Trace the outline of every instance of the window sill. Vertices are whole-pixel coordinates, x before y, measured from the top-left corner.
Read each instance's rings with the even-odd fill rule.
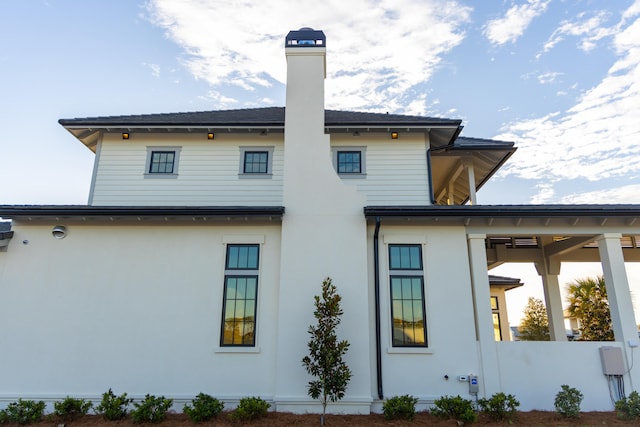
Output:
[[[233,347],[229,346],[231,347],[217,347],[214,349],[214,353],[260,353],[260,348],[258,347],[240,347],[242,346]]]
[[[432,348],[424,347],[387,347],[387,353],[392,354],[433,354],[434,352]]]
[[[241,179],[272,179],[273,174],[265,173],[241,173],[237,176]]]
[[[367,175],[366,173],[338,173],[338,175],[340,178],[349,179],[366,179]]]
[[[144,176],[145,179],[176,179],[178,176],[178,174],[172,173],[145,173]]]

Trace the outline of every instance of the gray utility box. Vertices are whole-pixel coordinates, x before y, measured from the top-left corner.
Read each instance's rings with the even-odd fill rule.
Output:
[[[604,346],[599,348],[600,356],[604,375],[620,376],[624,375],[626,370],[622,353],[622,349],[618,347],[608,346]]]

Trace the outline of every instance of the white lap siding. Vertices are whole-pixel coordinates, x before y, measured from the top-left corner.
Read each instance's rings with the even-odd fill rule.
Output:
[[[102,141],[97,154],[97,161],[90,205],[153,206],[167,205],[184,206],[203,206],[207,205],[226,206],[274,206],[282,204],[282,136],[225,135],[217,133],[214,140],[207,140],[204,134],[177,133],[168,135],[150,134],[138,134],[132,131],[130,140],[122,140],[119,134],[108,134]],[[147,165],[147,146],[160,148],[165,147],[181,147],[176,177],[154,177],[145,176]],[[272,173],[269,177],[260,176],[246,177],[240,176],[241,146],[273,148]]]

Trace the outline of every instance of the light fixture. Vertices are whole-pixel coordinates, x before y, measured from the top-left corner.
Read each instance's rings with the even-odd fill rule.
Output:
[[[398,135],[399,136],[398,132],[391,132],[390,135],[391,139],[398,139]]]
[[[213,140],[215,136],[214,133],[207,133],[207,139],[209,140]]]
[[[54,238],[58,239],[62,239],[66,237],[67,231],[66,227],[61,225],[57,225],[52,228],[52,234]]]
[[[122,139],[127,140],[129,139],[130,135],[128,132],[124,132],[126,133],[122,133]]]
[[[359,137],[360,135],[359,131],[354,131],[352,134],[352,136]]]

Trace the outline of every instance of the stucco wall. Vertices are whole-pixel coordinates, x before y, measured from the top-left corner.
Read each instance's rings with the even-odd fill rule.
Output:
[[[224,398],[236,398],[251,395],[269,397],[273,394],[276,330],[279,274],[280,226],[264,224],[260,226],[174,225],[86,225],[67,222],[68,236],[60,241],[51,236],[51,224],[33,225],[14,224],[15,236],[8,251],[0,254],[0,264],[6,264],[0,280],[0,343],[3,353],[0,369],[0,399],[6,401],[21,398],[61,398],[67,395],[97,397],[109,388],[135,396],[148,393],[191,398],[201,391]],[[222,307],[225,251],[223,239],[262,239],[257,322],[257,351],[220,352],[219,344]]]

